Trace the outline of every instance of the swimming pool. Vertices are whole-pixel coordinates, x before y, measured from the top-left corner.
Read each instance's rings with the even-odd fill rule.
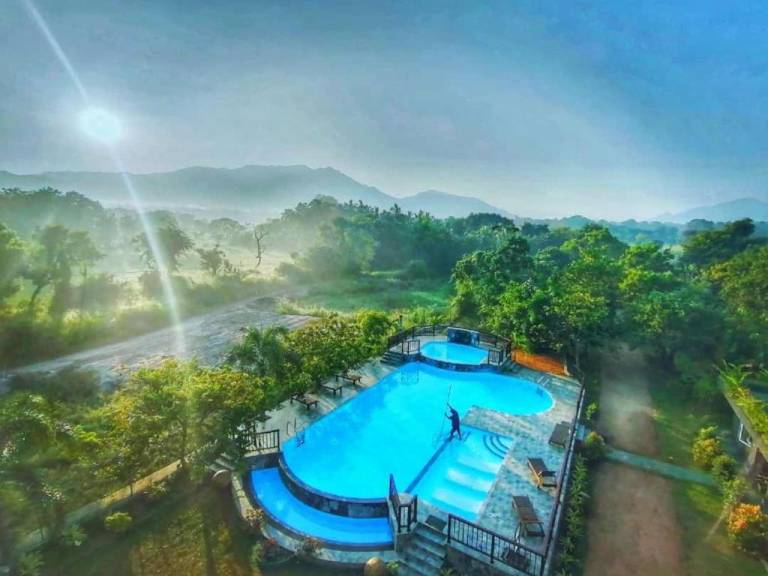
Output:
[[[488,350],[483,348],[442,341],[432,341],[423,345],[420,350],[421,354],[426,357],[435,360],[457,364],[472,365],[479,365],[485,363],[488,357]]]
[[[285,443],[282,450],[285,462],[292,474],[312,489],[343,498],[381,499],[387,496],[389,475],[393,474],[399,489],[404,490],[414,482],[448,435],[451,426],[445,417],[447,400],[463,417],[472,405],[513,414],[530,414],[545,411],[553,405],[553,399],[544,389],[529,381],[492,372],[457,372],[415,362],[403,366],[307,428],[301,445],[294,439]]]

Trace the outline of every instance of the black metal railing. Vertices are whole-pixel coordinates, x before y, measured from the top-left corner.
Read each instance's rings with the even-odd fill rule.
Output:
[[[420,354],[420,340],[416,339],[405,340],[405,349],[404,353],[408,355],[416,354]]]
[[[280,429],[264,431],[257,431],[254,427],[250,427],[237,433],[236,440],[241,453],[252,452],[265,452],[273,450],[280,451]]]
[[[397,533],[409,532],[411,528],[418,520],[418,497],[414,495],[409,497],[408,502],[402,502],[394,480],[394,476],[390,473],[389,480],[389,495],[388,499],[391,506],[392,512],[394,515]]]
[[[491,365],[500,366],[505,360],[505,354],[503,349],[496,348],[492,348],[488,350],[487,363]]]
[[[553,546],[555,546],[558,539],[561,524],[560,520],[561,516],[560,512],[563,508],[567,497],[567,479],[572,463],[577,437],[577,432],[584,403],[586,390],[583,384],[580,391],[575,414],[570,426],[570,436],[568,444],[566,448],[565,458],[560,470],[555,495],[555,503],[549,519],[544,552],[544,558],[551,561],[554,557],[554,553]]]
[[[404,341],[413,339],[419,336],[434,336],[445,333],[450,328],[459,328],[444,324],[432,324],[430,325],[414,326],[410,328],[400,331],[388,338],[388,347],[389,349],[399,346],[404,354]],[[503,350],[504,354],[508,355],[511,348],[511,340],[497,335],[477,330],[471,330],[478,334],[481,343]]]
[[[544,570],[545,556],[539,552],[518,541],[506,537],[459,517],[449,514],[448,519],[448,545],[455,547],[459,545],[486,557],[489,563],[500,562],[514,568],[519,571],[532,576],[541,576]]]

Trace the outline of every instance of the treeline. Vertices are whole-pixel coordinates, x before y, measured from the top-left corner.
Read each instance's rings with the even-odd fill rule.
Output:
[[[253,276],[263,257],[264,246],[254,231],[232,220],[220,219],[208,222],[164,212],[153,212],[146,215],[147,229],[136,213],[125,210],[110,210],[76,193],[45,189],[32,192],[5,189],[0,195],[0,367],[17,365],[158,328],[168,322],[167,304],[161,283],[161,273],[169,276],[181,313],[195,313],[225,302],[241,299],[260,290],[266,282]],[[236,266],[227,255],[235,246],[247,251],[250,267]],[[194,260],[199,275],[194,276],[181,263]]]
[[[453,273],[456,295],[452,303],[451,317],[482,325],[493,331],[511,337],[516,347],[563,354],[576,363],[590,349],[621,339],[650,350],[662,365],[681,373],[705,395],[717,394],[712,368],[719,358],[735,362],[765,363],[768,350],[768,247],[765,239],[754,236],[754,224],[748,219],[687,235],[679,256],[656,242],[629,246],[619,241],[604,227],[589,225],[571,235],[541,227],[535,235],[508,226],[497,247],[474,252],[458,261]]]
[[[103,394],[94,375],[70,369],[50,376],[32,375],[15,377],[10,383],[8,392],[0,397],[0,505],[0,560],[17,560],[16,547],[21,537],[39,527],[47,529],[53,541],[66,546],[73,527],[64,528],[67,512],[129,484],[179,459],[183,473],[201,479],[208,464],[224,451],[236,461],[245,453],[241,435],[258,417],[293,395],[316,388],[321,380],[362,363],[373,355],[381,354],[394,324],[387,315],[366,311],[355,316],[321,318],[290,334],[283,328],[251,329],[232,349],[221,367],[206,367],[169,360],[157,366],[135,370],[115,394]]]

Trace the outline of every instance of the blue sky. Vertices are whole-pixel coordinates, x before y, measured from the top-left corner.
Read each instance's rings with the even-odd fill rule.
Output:
[[[125,126],[120,148],[128,170],[145,173],[194,165],[295,164],[331,166],[396,196],[431,188],[480,197],[515,213],[552,216],[579,213],[599,217],[650,217],[665,211],[747,196],[768,199],[768,2],[665,2],[319,2],[80,0],[38,0],[36,4],[73,64],[94,102],[118,115]],[[18,172],[66,169],[110,170],[111,158],[77,127],[83,102],[19,0],[9,0],[0,9],[0,135],[0,168]]]

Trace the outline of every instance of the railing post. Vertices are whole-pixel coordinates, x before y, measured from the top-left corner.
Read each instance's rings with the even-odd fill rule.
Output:
[[[494,562],[495,548],[495,544],[496,540],[495,535],[491,535],[491,544],[490,559],[490,563],[493,564]]]

